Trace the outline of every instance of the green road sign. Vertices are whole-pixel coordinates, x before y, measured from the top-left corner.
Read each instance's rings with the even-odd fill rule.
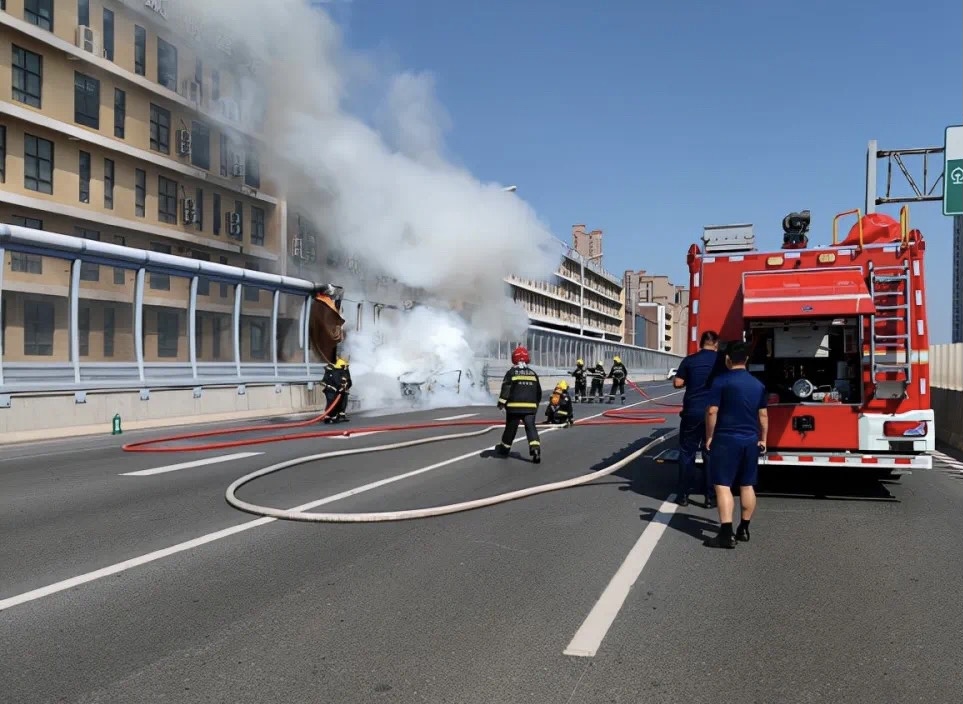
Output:
[[[951,126],[946,128],[944,148],[944,170],[943,211],[944,215],[963,215],[963,126]]]

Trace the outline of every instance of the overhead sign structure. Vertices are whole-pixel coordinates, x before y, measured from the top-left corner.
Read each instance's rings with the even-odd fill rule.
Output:
[[[943,215],[963,215],[963,126],[948,126],[945,131],[944,156],[944,172]]]

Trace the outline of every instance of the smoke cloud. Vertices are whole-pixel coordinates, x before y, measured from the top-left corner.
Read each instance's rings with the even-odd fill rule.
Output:
[[[359,332],[349,309],[348,350],[357,394],[368,408],[401,401],[398,376],[409,373],[435,379],[432,405],[483,399],[467,391],[464,382],[453,398],[441,392],[453,368],[470,371],[478,383],[474,359],[493,340],[520,337],[527,325],[527,314],[508,298],[504,277],[511,274],[534,279],[546,279],[557,265],[560,254],[547,228],[524,201],[498,184],[483,183],[445,156],[444,136],[453,124],[436,100],[432,76],[407,72],[383,76],[374,57],[347,52],[337,27],[322,8],[308,6],[307,0],[193,0],[190,5],[208,31],[222,30],[245,41],[246,50],[231,52],[242,84],[241,120],[260,127],[267,143],[261,169],[318,229],[320,251],[316,271],[303,271],[303,276],[344,285],[347,309],[360,300],[399,304],[407,297],[425,304],[375,325],[367,311]],[[374,86],[387,86],[370,123],[348,112],[347,105]],[[257,67],[254,76],[244,67],[250,63]]]

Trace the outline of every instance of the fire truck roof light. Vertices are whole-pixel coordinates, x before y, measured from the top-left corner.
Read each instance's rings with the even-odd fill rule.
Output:
[[[832,263],[836,261],[836,257],[835,253],[823,253],[818,256],[818,263]]]
[[[767,258],[766,264],[770,266],[781,266],[784,262],[784,258],[781,256],[771,256]]]

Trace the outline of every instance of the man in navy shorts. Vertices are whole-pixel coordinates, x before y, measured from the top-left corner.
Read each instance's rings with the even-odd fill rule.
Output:
[[[689,492],[692,488],[696,471],[696,453],[701,451],[703,462],[703,485],[705,496],[705,507],[711,510],[715,501],[715,495],[711,481],[708,456],[704,448],[706,407],[718,353],[719,336],[713,331],[704,331],[701,337],[699,351],[684,358],[679,367],[673,382],[675,388],[685,388],[680,416],[679,447],[679,463],[677,499],[678,506],[687,506],[689,502]]]
[[[749,523],[756,505],[755,486],[758,480],[759,457],[765,453],[768,428],[767,395],[764,385],[746,370],[749,347],[743,341],[728,345],[726,352],[726,365],[730,371],[714,380],[709,396],[706,414],[706,447],[710,455],[710,470],[716,495],[721,527],[718,535],[706,542],[709,547],[734,548],[737,541],[749,542]],[[732,490],[734,486],[740,487],[741,519],[737,532],[733,535],[734,500]]]

